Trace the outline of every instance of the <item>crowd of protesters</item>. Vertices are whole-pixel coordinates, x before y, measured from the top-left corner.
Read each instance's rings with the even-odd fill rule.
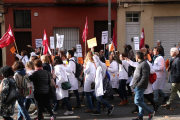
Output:
[[[101,115],[101,106],[108,108],[108,115],[112,115],[115,105],[108,104],[107,99],[114,99],[113,94],[117,93],[120,97],[118,106],[128,105],[128,96],[132,96],[134,92],[134,97],[135,109],[132,110],[132,113],[139,113],[137,118],[132,120],[143,120],[144,110],[149,114],[148,120],[152,120],[156,112],[160,106],[159,95],[164,97],[162,107],[169,109],[176,96],[176,92],[180,96],[180,59],[179,52],[180,48],[171,48],[170,53],[171,56],[166,62],[164,58],[165,53],[160,40],[157,40],[157,47],[151,48],[147,45],[135,54],[131,45],[124,45],[124,51],[122,52],[113,51],[109,52],[108,44],[106,47],[106,51],[100,50],[100,52],[95,52],[93,48],[84,55],[84,64],[78,64],[76,49],[74,46],[71,50],[57,51],[55,57],[48,55],[41,55],[43,49],[39,48],[34,49],[29,45],[27,45],[32,51],[29,59],[26,51],[21,51],[21,55],[15,53],[19,60],[14,62],[13,66],[5,66],[0,69],[3,79],[0,84],[1,102],[1,114],[5,120],[14,120],[10,117],[14,114],[15,103],[17,102],[18,106],[18,113],[17,120],[31,120],[28,111],[32,103],[35,105],[33,115],[37,114],[36,120],[44,120],[43,112],[45,111],[49,113],[52,120],[56,119],[56,115],[60,104],[60,108],[66,106],[67,110],[63,115],[73,115],[74,113],[73,108],[81,108],[81,103],[85,95],[88,105],[88,109],[83,113],[92,113],[92,115]],[[7,103],[7,99],[9,99],[9,95],[12,91],[12,86],[15,86],[20,94],[17,100]],[[172,83],[172,87],[170,97],[163,92],[166,82],[166,69],[168,72],[168,82]],[[33,91],[29,94],[25,95],[23,86],[25,78],[29,80]],[[71,106],[69,91],[73,91],[76,97],[76,106]],[[144,97],[150,102],[153,107],[151,110],[144,102]],[[79,86],[78,81],[84,89],[81,95],[78,90]],[[150,77],[153,75],[157,75],[155,81],[151,84]],[[110,66],[106,66],[105,61],[110,60]],[[95,106],[95,100],[97,100],[97,106],[95,110]]]

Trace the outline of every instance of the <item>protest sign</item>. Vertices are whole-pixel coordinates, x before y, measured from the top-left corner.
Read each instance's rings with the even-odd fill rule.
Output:
[[[102,39],[101,44],[107,44],[108,42],[108,31],[102,31]]]
[[[78,62],[79,64],[83,64],[83,57],[78,57]]]
[[[63,47],[64,35],[60,35],[60,48],[62,48]]]
[[[36,47],[36,48],[41,47],[42,47],[42,39],[35,39]]]
[[[14,54],[16,50],[14,46],[10,49],[10,50],[12,54]]]
[[[96,37],[89,40],[87,40],[88,48],[91,48],[97,46],[97,43],[96,38]]]
[[[139,37],[134,37],[134,46],[135,50],[137,50],[138,52],[139,48]]]
[[[54,49],[54,37],[52,35],[50,38],[50,49]]]
[[[109,60],[105,60],[105,63],[108,68],[110,65],[110,61]]]
[[[76,45],[77,57],[82,57],[82,49],[81,44],[78,44]]]
[[[57,35],[57,41],[56,48],[62,48],[63,47],[64,35]]]

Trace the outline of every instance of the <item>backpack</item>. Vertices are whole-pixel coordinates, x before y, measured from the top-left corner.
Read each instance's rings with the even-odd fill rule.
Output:
[[[150,74],[149,78],[149,82],[152,84],[156,81],[157,77],[156,73],[152,74]]]
[[[107,98],[112,96],[113,95],[113,91],[112,86],[110,82],[109,77],[108,79],[107,77],[103,79],[103,87],[104,97]]]
[[[76,67],[76,72],[72,74],[74,74],[76,78],[80,78],[79,77],[82,71],[82,69],[81,65],[73,60],[69,60],[72,61],[75,63]]]
[[[131,77],[132,75],[133,69],[129,64],[128,68],[128,72],[124,66],[123,66],[125,70],[128,74],[128,77]]]
[[[21,95],[26,96],[30,95],[32,92],[32,86],[31,82],[26,74],[25,76],[24,74],[23,79],[21,91]]]

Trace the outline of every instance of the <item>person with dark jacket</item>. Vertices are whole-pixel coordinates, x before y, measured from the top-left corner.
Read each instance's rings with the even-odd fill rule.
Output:
[[[173,83],[172,84],[171,94],[169,99],[166,104],[162,105],[163,108],[167,108],[169,109],[176,96],[177,93],[180,99],[180,57],[178,56],[179,52],[178,48],[171,48],[171,51],[170,51],[172,59],[170,61],[169,72],[170,72],[168,80],[169,83]]]
[[[49,60],[48,56],[44,55],[42,56],[41,57],[42,64],[43,70],[49,71],[47,72],[51,73],[51,68],[49,64]]]
[[[161,46],[161,41],[159,40],[157,40],[157,47],[160,47],[161,49],[161,56],[165,57],[163,56],[165,56],[164,51],[164,49],[162,45]]]
[[[54,120],[55,118],[54,114],[52,113],[51,108],[49,103],[49,99],[51,98],[48,98],[49,92],[50,78],[50,74],[45,70],[43,70],[42,66],[42,62],[39,60],[35,60],[34,64],[35,66],[35,72],[30,76],[29,77],[30,81],[32,81],[34,86],[34,97],[36,102],[38,113],[38,120],[40,120],[42,115],[42,108],[45,107],[47,111],[48,111],[51,116],[51,120]]]
[[[137,52],[136,57],[136,61],[140,62],[139,63],[139,64],[136,68],[134,74],[133,81],[133,85],[132,85],[134,89],[135,93],[134,103],[139,107],[139,113],[137,118],[133,119],[134,120],[143,120],[143,118],[144,110],[148,112],[149,113],[149,117],[148,120],[152,120],[154,116],[155,112],[151,109],[144,103],[144,99],[143,95],[145,90],[147,89],[148,85],[149,77],[150,73],[150,69],[149,65],[144,59],[144,54],[141,52]]]

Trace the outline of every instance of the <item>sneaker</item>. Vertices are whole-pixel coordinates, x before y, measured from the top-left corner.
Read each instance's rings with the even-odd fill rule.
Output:
[[[52,115],[51,120],[55,120],[56,118],[57,117],[53,116]]]
[[[143,120],[143,119],[136,117],[138,118],[132,119],[133,120]]]
[[[149,112],[149,116],[148,120],[153,120],[154,114],[155,116],[155,110],[152,114],[150,113]]]
[[[84,111],[84,113],[93,113],[95,111],[93,110],[87,109],[89,110]]]
[[[75,113],[72,111],[67,111],[63,114],[67,116],[68,115],[73,115]]]
[[[109,108],[108,111],[108,115],[111,115],[114,109],[114,106],[111,107],[113,108]]]
[[[37,110],[35,110],[32,114],[32,115],[36,115],[37,114]]]
[[[120,106],[126,105],[125,100],[121,100],[121,102],[117,105]]]
[[[101,113],[96,110],[96,111],[91,114],[94,116],[101,115]]]
[[[52,110],[53,114],[57,115],[57,111]]]
[[[167,95],[165,98],[164,96],[163,104],[167,104],[166,103],[169,99],[169,97]]]

